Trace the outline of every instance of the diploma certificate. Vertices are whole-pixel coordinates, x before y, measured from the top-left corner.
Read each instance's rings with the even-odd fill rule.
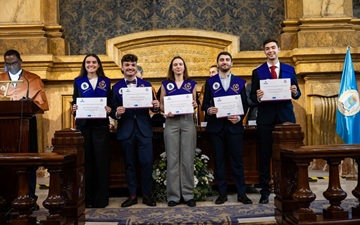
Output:
[[[241,97],[240,95],[232,95],[228,96],[214,97],[214,104],[217,109],[218,107],[218,111],[216,115],[217,117],[218,118],[225,117],[233,115],[244,115],[244,112]]]
[[[261,101],[267,101],[286,100],[290,100],[291,98],[291,92],[290,87],[291,83],[290,78],[286,78],[282,79],[274,79],[260,80],[260,88],[264,93],[263,98],[262,96]]]
[[[107,102],[107,98],[92,98],[88,97],[90,98],[78,98],[76,99],[76,103],[78,107],[76,111],[76,118],[82,119],[101,118],[106,118],[107,114],[105,108]]]
[[[123,101],[123,106],[126,108],[149,108],[153,107],[152,103],[153,99],[152,93],[153,95],[152,88],[150,87],[135,87],[133,88],[121,88]]]
[[[192,94],[180,94],[182,95],[177,95],[165,96],[164,99],[164,112],[166,116],[169,112],[170,112],[175,115],[186,114],[192,114],[194,113],[194,109],[192,104],[193,100]]]

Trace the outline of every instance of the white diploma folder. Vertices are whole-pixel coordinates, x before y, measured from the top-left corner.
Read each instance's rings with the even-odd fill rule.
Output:
[[[121,88],[123,100],[123,106],[126,108],[149,108],[153,107],[152,103],[153,99],[152,93],[152,87],[134,87],[132,88]]]
[[[87,98],[78,98],[76,99],[76,103],[78,107],[76,111],[76,118],[81,119],[102,118],[106,118],[107,116],[106,110],[105,107],[107,103],[107,99],[102,97],[96,98],[89,97]]]
[[[233,115],[244,115],[244,111],[242,102],[241,97],[240,95],[232,95],[228,96],[214,97],[214,104],[217,109],[218,107],[218,111],[216,115],[218,119],[219,118],[225,117]]]
[[[260,80],[260,88],[264,93],[263,98],[262,96],[261,101],[271,101],[286,100],[290,100],[291,98],[291,92],[290,88],[291,84],[290,78],[284,78],[280,79],[272,79]]]
[[[192,104],[193,100],[192,94],[180,94],[182,95],[177,95],[165,96],[164,99],[164,112],[166,116],[169,112],[170,112],[175,115],[188,114],[192,114],[194,113],[194,109]]]

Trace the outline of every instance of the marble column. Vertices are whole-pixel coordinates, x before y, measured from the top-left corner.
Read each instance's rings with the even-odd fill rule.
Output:
[[[359,31],[359,25],[355,25],[360,21],[358,18],[353,18],[352,0],[305,0],[301,1],[295,0],[285,0],[285,16],[283,32],[281,36],[281,43],[282,49],[328,47],[346,47],[347,45],[356,46],[360,36]]]
[[[2,13],[0,13],[0,53],[12,48],[19,50],[21,54],[43,54],[64,55],[68,54],[68,47],[63,35],[62,28],[59,24],[59,0],[13,0],[9,1],[2,1]]]

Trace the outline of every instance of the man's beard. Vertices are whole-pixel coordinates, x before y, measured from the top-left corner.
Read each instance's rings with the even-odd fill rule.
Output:
[[[228,72],[230,69],[230,67],[223,69],[225,68],[220,67],[219,70],[222,72]]]

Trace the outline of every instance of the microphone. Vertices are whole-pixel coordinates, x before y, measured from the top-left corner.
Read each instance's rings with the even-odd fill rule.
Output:
[[[30,84],[28,79],[24,76],[21,76],[27,81],[27,85],[26,96],[23,96],[21,100],[31,100],[31,98],[29,98],[29,94]]]

